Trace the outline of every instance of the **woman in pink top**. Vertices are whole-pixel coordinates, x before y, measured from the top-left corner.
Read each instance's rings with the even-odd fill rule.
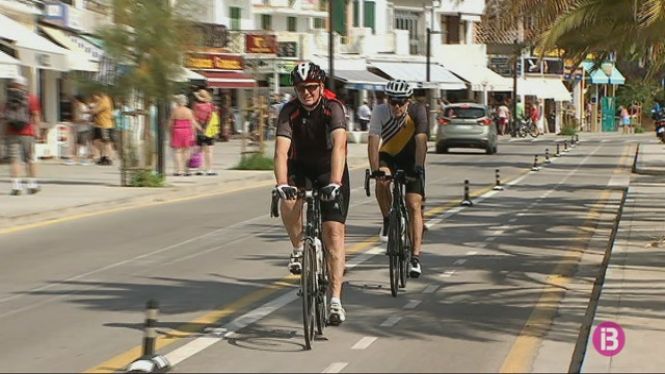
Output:
[[[173,111],[169,123],[171,138],[171,146],[174,150],[176,170],[174,176],[190,176],[189,170],[185,171],[187,161],[189,157],[189,150],[194,138],[195,131],[201,129],[192,112],[187,106],[187,98],[183,95],[178,95],[174,97],[177,106]]]

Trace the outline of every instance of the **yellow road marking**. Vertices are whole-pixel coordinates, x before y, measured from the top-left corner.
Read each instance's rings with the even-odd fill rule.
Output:
[[[586,216],[583,224],[578,230],[577,243],[567,251],[568,255],[561,260],[553,270],[551,275],[547,277],[546,282],[549,286],[544,289],[529,317],[512,346],[510,351],[506,357],[500,370],[501,373],[519,373],[530,372],[536,355],[543,339],[552,326],[560,303],[564,296],[568,286],[572,280],[574,270],[585,251],[585,245],[596,230],[597,225],[592,224],[601,216],[601,211],[606,205],[599,202],[607,202],[612,190],[606,188]],[[622,172],[629,154],[630,147],[624,147],[624,151],[613,174]]]
[[[270,286],[253,292],[220,309],[208,313],[192,321],[177,327],[170,333],[158,336],[155,345],[158,351],[182,339],[190,337],[201,332],[201,326],[218,324],[220,320],[236,313],[287,287],[293,286],[299,280],[297,276],[290,275],[273,282]],[[108,360],[85,371],[85,373],[112,373],[125,369],[132,361],[141,356],[142,352],[142,346],[138,345]],[[352,246],[346,251],[347,255],[359,253],[373,247],[379,242],[377,238],[369,238]],[[436,216],[459,204],[458,200],[448,202],[443,205],[429,209],[424,213],[428,217]],[[477,197],[492,189],[493,185],[479,190],[471,192],[471,196]],[[521,177],[526,172],[518,175],[510,180]],[[190,199],[199,197],[190,197]]]

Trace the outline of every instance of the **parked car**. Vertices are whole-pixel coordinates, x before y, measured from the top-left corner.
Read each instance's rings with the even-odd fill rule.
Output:
[[[494,122],[491,118],[486,106],[474,103],[456,103],[444,107],[443,113],[437,118],[438,124],[436,143],[436,153],[447,153],[450,148],[455,148],[459,147],[484,149],[487,154],[493,154],[497,152],[497,130]]]

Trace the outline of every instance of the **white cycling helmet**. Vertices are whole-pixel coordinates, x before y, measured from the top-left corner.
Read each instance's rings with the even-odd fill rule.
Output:
[[[413,89],[407,81],[401,80],[392,80],[387,83],[385,90],[386,95],[390,97],[403,98],[410,98],[413,94]]]

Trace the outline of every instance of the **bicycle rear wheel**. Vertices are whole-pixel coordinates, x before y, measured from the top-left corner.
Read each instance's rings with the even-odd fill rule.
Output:
[[[389,265],[390,279],[391,293],[393,297],[397,296],[399,285],[400,269],[401,239],[401,225],[400,218],[398,213],[393,212],[390,219],[388,249]]]
[[[303,323],[303,328],[305,340],[305,348],[310,351],[314,336],[315,314],[316,290],[315,275],[315,262],[316,260],[314,246],[306,240],[305,247],[303,252],[301,280],[302,301]]]
[[[529,127],[529,135],[534,138],[537,138],[539,134],[538,128],[537,128],[536,124],[532,122]]]

